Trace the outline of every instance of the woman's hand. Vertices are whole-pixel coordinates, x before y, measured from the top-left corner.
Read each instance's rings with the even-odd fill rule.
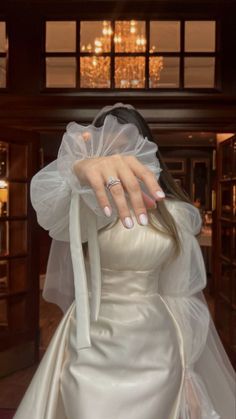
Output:
[[[110,176],[121,179],[121,184],[117,184],[111,187],[110,191],[117,208],[120,218],[126,228],[133,228],[133,223],[124,192],[125,190],[129,194],[129,198],[139,224],[145,225],[148,223],[147,208],[151,208],[155,207],[155,200],[161,200],[165,197],[164,193],[158,183],[154,174],[145,166],[141,163],[133,156],[124,156],[116,153],[116,155],[79,160],[74,163],[73,169],[80,181],[81,185],[90,185],[93,189],[96,195],[98,202],[108,218],[111,214],[111,208],[106,191],[105,186]],[[150,193],[154,198],[153,200],[143,193],[139,184],[138,179],[144,182]]]

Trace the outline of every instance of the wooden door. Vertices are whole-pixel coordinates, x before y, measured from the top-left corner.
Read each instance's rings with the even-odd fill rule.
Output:
[[[25,131],[9,129],[1,129],[0,134],[0,376],[4,376],[12,372],[30,365],[38,360],[39,318],[39,297],[37,245],[36,236],[37,232],[36,217],[30,203],[29,189],[30,185],[30,180],[37,167],[38,135]]]
[[[217,237],[216,262],[216,294],[215,307],[216,325],[226,349],[235,368],[236,368],[236,135],[218,144],[217,149],[217,166],[218,170],[217,191]]]

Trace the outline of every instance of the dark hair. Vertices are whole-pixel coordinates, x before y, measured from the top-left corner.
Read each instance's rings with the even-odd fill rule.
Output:
[[[123,124],[128,123],[132,123],[138,128],[139,132],[143,137],[147,137],[149,141],[155,142],[150,129],[146,121],[142,115],[135,109],[124,107],[116,107],[101,114],[96,118],[94,120],[93,125],[97,127],[102,126],[107,115],[111,114],[116,117],[119,123]],[[160,167],[163,169],[160,175],[159,179],[159,183],[164,192],[165,192],[166,196],[192,203],[192,202],[186,191],[180,188],[169,171],[158,149],[156,154],[158,159],[160,163]]]
[[[96,127],[103,126],[106,116],[110,114],[116,117],[120,124],[133,123],[138,128],[139,132],[143,137],[147,137],[149,141],[155,142],[150,129],[146,121],[140,113],[136,109],[124,107],[118,107],[118,106],[98,114],[98,117],[94,119],[93,124]],[[154,210],[149,210],[149,217],[151,224],[159,230],[161,224],[161,231],[164,232],[172,237],[176,246],[176,254],[180,253],[181,243],[175,221],[165,204],[165,198],[164,200],[156,202],[157,208]],[[160,163],[160,167],[163,169],[160,174],[158,182],[168,198],[184,201],[193,204],[186,192],[180,188],[169,171],[158,149],[156,155]]]

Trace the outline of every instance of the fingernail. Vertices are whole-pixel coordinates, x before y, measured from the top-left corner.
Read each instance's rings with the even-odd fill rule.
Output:
[[[104,212],[107,217],[110,217],[111,215],[111,209],[107,206],[104,207]]]
[[[139,217],[140,223],[143,225],[147,225],[148,224],[148,220],[147,215],[143,213],[144,214],[140,214]]]
[[[165,197],[165,193],[161,190],[157,190],[159,191],[156,191],[156,196],[160,198],[164,198]]]
[[[128,228],[132,228],[133,226],[133,222],[131,218],[129,217],[125,217],[124,222],[126,227]]]

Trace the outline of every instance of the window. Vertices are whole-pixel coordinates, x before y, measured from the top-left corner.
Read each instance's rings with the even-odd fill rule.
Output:
[[[68,88],[73,90],[94,89],[133,89],[157,90],[212,89],[216,89],[216,69],[219,60],[219,56],[216,46],[216,21],[176,20],[86,20],[80,21],[74,20],[68,21],[45,21],[45,44],[43,53],[45,66],[45,76],[44,85],[45,89]]]
[[[0,21],[0,89],[2,88],[6,88],[7,86],[7,56],[8,46],[6,32],[6,22],[2,21]]]

